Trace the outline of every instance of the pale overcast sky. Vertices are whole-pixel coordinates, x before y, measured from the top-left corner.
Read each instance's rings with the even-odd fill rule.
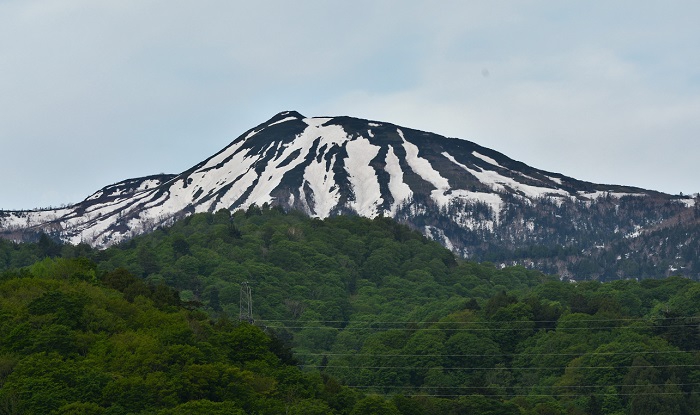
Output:
[[[102,187],[124,179],[160,173],[178,173],[214,154],[243,132],[284,110],[296,110],[307,116],[345,115],[384,121],[454,137],[465,138],[536,167],[593,182],[631,185],[673,193],[700,193],[700,3],[696,1],[495,1],[365,1],[99,0],[0,0],[0,209],[25,209],[78,202]]]

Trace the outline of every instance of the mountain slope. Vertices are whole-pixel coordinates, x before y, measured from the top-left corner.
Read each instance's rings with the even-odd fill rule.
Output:
[[[631,187],[595,184],[536,169],[472,142],[383,123],[347,117],[307,118],[296,112],[283,112],[243,134],[217,154],[178,175],[164,175],[128,180],[102,189],[78,204],[55,210],[0,212],[0,230],[5,237],[23,240],[41,231],[71,243],[85,242],[98,247],[108,246],[195,212],[212,212],[222,209],[234,210],[254,205],[271,204],[302,211],[313,217],[325,218],[336,214],[357,214],[371,218],[380,215],[395,218],[416,228],[466,257],[482,258],[486,253],[501,249],[511,250],[533,245],[592,246],[609,243],[613,239],[635,236],[689,210],[694,200]]]

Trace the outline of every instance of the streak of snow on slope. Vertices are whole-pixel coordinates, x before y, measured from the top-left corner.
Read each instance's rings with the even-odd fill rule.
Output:
[[[324,219],[330,215],[330,211],[338,204],[339,196],[339,189],[335,184],[332,171],[326,171],[326,163],[323,157],[319,163],[315,158],[306,168],[304,172],[304,180],[312,191],[312,195],[314,202],[313,208],[310,213],[314,216]],[[335,163],[336,155],[334,154],[329,162],[332,167]],[[304,184],[302,184],[300,192],[304,191]]]
[[[299,187],[299,202],[302,206],[301,210],[309,215],[313,217],[313,210],[309,204],[308,201],[309,197],[306,194],[306,192],[303,185]],[[293,204],[293,193],[292,196],[290,204]],[[313,194],[310,196],[313,197]]]
[[[272,123],[267,126],[269,127],[278,124],[293,120],[295,120],[299,119],[293,116],[290,116]]]
[[[85,199],[87,201],[91,200],[95,200],[101,197],[104,193],[104,191],[102,190],[100,190]]]
[[[76,215],[75,212],[67,212],[62,215],[62,219],[60,223],[60,234],[70,243],[77,244],[85,241],[100,246],[103,244],[98,237],[104,234],[118,219],[114,212],[127,207],[133,203],[133,199],[127,198],[103,204],[100,204],[85,212],[81,215]],[[119,236],[115,234],[113,240],[120,240]],[[136,198],[143,198],[146,193],[143,193]]]
[[[235,185],[221,197],[214,207],[214,210],[225,209],[230,208],[254,181],[257,175],[252,167],[259,157],[249,157],[242,151],[234,155],[233,159],[225,165],[225,172],[217,171],[212,171],[211,177],[209,175],[202,177],[198,184],[206,189],[206,182],[215,182],[214,189],[220,189],[226,180],[219,181],[216,179],[227,177],[231,177],[231,183]]]
[[[350,206],[361,215],[366,217],[373,218],[377,215],[377,206],[382,203],[381,192],[378,179],[374,169],[370,164],[371,160],[375,158],[381,147],[373,145],[365,137],[360,137],[347,143],[346,148],[348,156],[345,162],[345,169],[348,173],[348,177],[356,200],[350,202]]]
[[[162,184],[159,180],[150,180],[143,182],[136,190],[136,192],[139,192],[148,190],[152,190],[152,189],[157,187]]]
[[[163,183],[159,180],[152,179],[150,180],[146,180],[141,183],[138,188],[132,189],[130,188],[128,183],[122,182],[111,185],[99,190],[85,199],[87,201],[96,200],[106,195],[113,197],[122,196],[137,193],[141,191],[148,190],[151,188],[158,186]]]
[[[181,198],[181,194],[178,191],[172,192],[172,186],[170,191],[161,194],[156,198],[149,200],[144,206],[144,210],[140,216],[157,216],[177,211],[173,209],[183,208],[187,205],[179,206],[175,206],[176,201]]]
[[[245,142],[245,139],[229,146],[219,153],[215,155],[207,161],[205,165],[200,168],[199,171],[207,170],[221,163],[226,159],[232,155],[237,153],[240,148]]]
[[[143,216],[152,218],[170,215],[185,208],[192,200],[199,189],[210,189],[209,194],[219,191],[228,183],[237,183],[221,199],[217,204],[214,210],[222,208],[229,208],[253,183],[257,175],[254,169],[255,163],[269,152],[274,145],[274,143],[268,145],[261,155],[251,154],[251,150],[241,149],[241,142],[226,149],[226,153],[221,160],[231,157],[225,164],[216,169],[210,168],[217,164],[211,161],[185,178],[180,178],[169,187],[169,195],[160,206],[154,206]],[[209,211],[212,202],[200,204],[195,208],[197,212]],[[183,188],[186,179],[189,184],[187,188]]]
[[[4,228],[8,228],[29,227],[33,226],[54,220],[73,211],[73,209],[69,207],[70,208],[62,208],[53,210],[46,210],[22,212],[10,212],[9,216],[0,219],[0,223],[2,223]]]
[[[102,244],[96,241],[98,236],[103,235],[115,222],[115,218],[101,218],[93,222],[84,222],[76,224],[70,228],[71,233],[77,231],[75,235],[69,238],[69,242],[75,244],[85,241],[95,241],[100,245]]]
[[[591,199],[596,199],[608,196],[617,198],[626,197],[624,196],[642,197],[646,195],[639,193],[633,193],[611,192],[603,191],[589,192],[579,191],[578,194],[579,196],[584,197]]]
[[[137,203],[143,199],[146,199],[151,195],[144,193],[133,199],[129,198],[122,199],[107,203],[108,204],[98,204],[93,210],[89,211],[97,216],[104,217],[109,217],[113,212],[117,212],[128,211],[130,206],[132,206]]]
[[[473,150],[472,155],[490,164],[494,165],[498,167],[505,168],[498,163],[498,162],[491,158],[487,156],[481,154]]]
[[[102,203],[93,205],[86,208],[85,212],[97,215],[105,215],[109,214],[114,211],[123,209],[123,208],[130,203],[130,199],[126,198],[127,199],[118,199],[106,203]]]
[[[546,177],[559,185],[562,185],[562,180],[559,178],[548,176]]]
[[[439,228],[427,225],[426,224],[424,234],[428,236],[431,239],[441,243],[450,251],[454,251],[454,246],[450,240],[445,234],[443,230]]]
[[[390,178],[388,186],[394,201],[391,207],[391,215],[393,216],[400,205],[411,197],[413,193],[408,185],[403,180],[403,172],[400,166],[400,162],[398,158],[395,154],[392,146],[389,145],[385,161],[386,165],[385,169],[390,176]]]
[[[78,243],[82,240],[87,240],[94,239],[94,235],[102,235],[106,233],[110,227],[116,222],[116,218],[106,218],[96,221],[96,223],[87,227],[83,226],[81,232],[76,235],[73,239],[78,239]]]
[[[338,125],[330,125],[322,126],[328,119],[320,123],[308,122],[309,126],[291,142],[289,146],[285,147],[281,157],[277,158],[268,162],[255,187],[248,198],[240,207],[246,208],[254,203],[259,205],[272,202],[271,193],[281,182],[285,174],[303,162],[311,150],[315,140],[320,139],[319,148],[323,148],[324,146],[331,147],[348,141],[348,136],[344,129]],[[298,156],[291,162],[283,166],[281,166],[296,150],[300,150]],[[305,121],[310,120],[320,120],[318,119],[305,119]]]
[[[452,162],[476,177],[480,182],[490,187],[495,191],[500,192],[507,191],[506,186],[516,191],[520,191],[530,198],[538,198],[553,194],[565,196],[570,195],[565,190],[541,187],[523,184],[509,177],[503,176],[496,172],[487,170],[479,171],[472,169],[465,165],[459,162],[447,152],[443,152],[442,155]]]
[[[247,134],[244,140],[244,141],[252,137],[261,131],[262,131],[263,128],[256,130],[252,130],[251,132]]]
[[[406,161],[414,172],[427,181],[434,185],[437,188],[431,192],[431,197],[439,204],[443,206],[449,203],[449,196],[444,195],[450,188],[448,180],[441,176],[439,172],[435,170],[427,159],[422,158],[418,156],[419,151],[418,147],[412,143],[408,142],[405,138],[401,129],[396,129],[403,141],[403,146],[406,153]]]

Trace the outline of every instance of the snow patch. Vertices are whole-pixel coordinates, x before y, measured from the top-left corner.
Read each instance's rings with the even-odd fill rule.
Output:
[[[451,241],[446,235],[443,230],[435,227],[426,225],[425,228],[424,234],[431,239],[439,242],[446,247],[449,251],[454,251],[454,246]]]
[[[312,192],[311,196],[314,202],[311,216],[319,217],[323,219],[328,217],[332,208],[336,206],[339,200],[339,188],[337,187],[333,177],[333,171],[326,171],[326,162],[322,157],[319,163],[315,158],[306,168],[304,172],[304,180],[300,189],[300,194],[304,200],[306,199],[304,191],[305,184],[307,183]],[[330,162],[331,167],[335,164],[336,155],[333,155]]]
[[[320,138],[319,148],[327,147],[327,148],[347,142],[350,138],[340,125],[320,125],[331,119],[322,119],[314,118],[304,120],[324,120],[312,126],[308,121],[309,126],[290,143],[284,150],[281,155],[268,162],[256,185],[242,207],[247,207],[254,203],[260,205],[273,202],[270,194],[281,182],[285,174],[303,162],[313,146],[314,141]],[[286,165],[282,166],[296,151],[299,151],[297,157]]]
[[[677,199],[676,202],[677,202],[684,205],[689,208],[691,208],[695,206],[696,204],[696,199]]]
[[[396,129],[403,141],[403,146],[406,153],[406,161],[414,172],[437,188],[431,192],[432,199],[442,206],[448,205],[450,198],[444,194],[450,189],[449,181],[440,175],[438,171],[434,169],[428,160],[418,156],[419,150],[417,146],[407,141],[404,136],[402,130]]]
[[[255,130],[255,129],[249,132],[245,137],[243,141],[245,141],[252,137],[258,133],[263,130],[262,128],[258,130]]]
[[[141,184],[135,191],[135,192],[139,192],[147,190],[149,190],[158,186],[161,184],[161,180],[149,179],[151,180],[146,180],[143,182]]]
[[[403,172],[400,166],[400,162],[394,151],[393,146],[389,145],[387,154],[385,160],[386,164],[385,169],[390,176],[389,184],[388,186],[394,201],[391,207],[391,215],[393,216],[400,205],[410,198],[413,194],[410,188],[403,180]]]
[[[578,194],[581,197],[592,199],[596,199],[609,196],[616,198],[620,198],[628,196],[637,197],[643,197],[647,195],[640,193],[609,192],[607,191],[601,191],[589,192],[579,191]]]
[[[450,192],[451,199],[461,199],[470,202],[482,203],[488,205],[494,215],[495,221],[497,224],[500,219],[499,215],[502,208],[503,202],[502,198],[497,194],[493,193],[477,192],[459,189]]]
[[[293,116],[290,116],[272,123],[267,126],[269,127],[278,124],[293,120],[295,120],[299,119]]]
[[[473,150],[472,155],[488,163],[501,168],[505,168],[498,163],[498,162],[491,158],[487,156],[481,154]]]
[[[377,206],[382,203],[381,192],[378,179],[375,170],[370,164],[371,160],[375,158],[381,147],[373,145],[365,137],[360,137],[347,143],[345,147],[349,157],[345,160],[345,168],[348,173],[350,182],[355,196],[355,200],[350,202],[350,206],[361,215],[367,217],[372,218],[377,215]]]
[[[214,167],[220,164],[229,157],[237,153],[242,145],[244,144],[244,140],[231,145],[209,159],[202,168],[199,169],[199,171],[206,170]],[[252,134],[256,132],[250,133]]]
[[[465,165],[459,162],[451,155],[447,152],[440,153],[449,160],[474,176],[482,183],[488,186],[493,190],[497,192],[506,192],[508,188],[521,192],[527,197],[532,199],[555,195],[567,196],[570,194],[564,190],[528,185],[518,182],[511,178],[502,175],[494,171],[485,170],[479,171],[472,169]]]
[[[625,235],[624,237],[630,239],[636,238],[640,236],[642,232],[643,228],[639,225],[634,225],[634,231]]]

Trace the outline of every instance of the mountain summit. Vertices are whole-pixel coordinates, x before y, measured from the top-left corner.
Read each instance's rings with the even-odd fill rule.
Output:
[[[463,256],[479,258],[493,249],[517,249],[535,244],[548,246],[604,243],[613,235],[630,237],[680,214],[694,204],[694,200],[631,187],[594,184],[527,166],[500,153],[466,140],[451,138],[386,123],[347,117],[305,117],[294,110],[278,114],[241,135],[212,157],[177,175],[162,175],[128,180],[105,187],[78,204],[54,210],[0,212],[0,231],[5,238],[26,239],[41,232],[72,243],[84,242],[99,247],[109,246],[196,212],[245,209],[253,205],[276,205],[286,209],[296,209],[318,218],[341,214],[355,214],[371,218],[378,216],[392,217],[417,229]]]

